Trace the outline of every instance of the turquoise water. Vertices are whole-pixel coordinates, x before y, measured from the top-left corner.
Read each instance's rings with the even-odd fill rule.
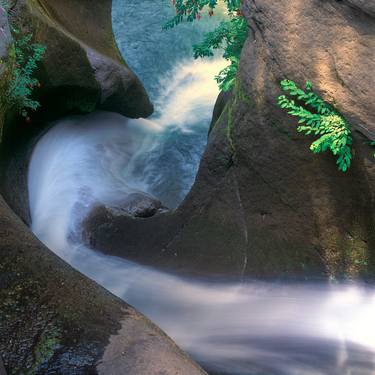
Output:
[[[128,64],[142,81],[152,100],[157,100],[160,92],[160,86],[159,81],[167,77],[177,64],[189,64],[193,59],[192,45],[201,41],[205,32],[213,30],[224,17],[223,10],[218,10],[214,17],[204,16],[200,22],[181,24],[173,30],[162,30],[162,26],[173,16],[174,12],[170,0],[113,0],[113,27],[117,43]]]
[[[218,90],[213,78],[225,63],[220,58],[196,61],[192,59],[190,46],[217,20],[202,21],[195,30],[190,25],[165,33],[159,27],[171,13],[168,1],[136,1],[114,0],[114,23],[118,43],[129,64],[143,81],[156,107],[156,113],[149,119],[129,120],[117,114],[102,112],[62,119],[38,142],[31,160],[29,172],[29,193],[32,228],[37,237],[71,265],[144,313],[163,329],[213,375],[373,375],[375,371],[375,292],[362,285],[290,285],[249,281],[240,283],[219,283],[185,279],[93,251],[80,242],[80,223],[95,202],[110,204],[137,190],[153,194],[170,207],[176,207],[184,198],[193,182],[205,144],[213,106]]]
[[[355,284],[341,285],[287,284],[251,281],[225,283],[182,278],[121,259],[92,251],[80,242],[80,222],[97,200],[107,204],[126,196],[132,189],[123,173],[145,137],[154,132],[153,123],[146,120],[135,120],[124,123],[123,117],[117,114],[101,112],[83,116],[77,116],[60,120],[37,144],[30,163],[29,176],[30,209],[34,233],[58,255],[74,267],[138,309],[154,321],[213,375],[373,375],[375,371],[375,293],[373,287]]]
[[[145,145],[143,150],[133,161],[134,173],[131,177],[132,181],[144,191],[157,197],[169,208],[176,208],[188,193],[194,181],[207,140],[207,132],[211,120],[213,107],[219,92],[214,78],[227,63],[219,56],[209,59],[194,60],[192,45],[202,40],[204,33],[213,29],[225,15],[219,9],[215,17],[204,16],[200,22],[182,24],[171,30],[162,30],[162,25],[174,15],[169,0],[154,1],[116,0],[113,3],[113,22],[116,39],[119,47],[129,65],[143,82],[155,106],[155,113],[150,119],[161,129],[153,140]]]

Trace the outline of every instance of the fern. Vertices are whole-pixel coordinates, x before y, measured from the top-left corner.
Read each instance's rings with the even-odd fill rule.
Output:
[[[194,54],[194,58],[206,57],[210,57],[214,55],[214,51],[220,49],[224,49],[223,57],[231,64],[217,74],[215,78],[219,86],[222,91],[230,91],[234,86],[238,70],[241,52],[248,34],[248,25],[240,9],[242,0],[224,0],[227,7],[229,17],[229,21],[222,21],[218,27],[212,32],[207,33],[202,42],[193,46]],[[178,0],[173,2],[176,9],[176,16],[166,23],[164,29],[172,28],[185,21],[192,22],[201,18],[202,12],[207,6],[209,15],[212,16],[218,3],[218,0]]]
[[[345,172],[350,168],[352,157],[352,152],[351,148],[353,143],[351,131],[348,123],[344,117],[332,106],[327,103],[322,99],[313,91],[311,82],[307,82],[304,90],[298,87],[293,81],[287,80],[281,81],[281,88],[288,94],[278,97],[278,103],[280,107],[288,111],[289,114],[299,118],[299,125],[296,131],[309,135],[313,134],[320,137],[313,142],[310,148],[313,153],[320,153],[329,150],[337,157],[337,164],[340,171]]]
[[[22,35],[18,29],[12,25],[14,17],[14,12],[8,0],[0,0],[0,8],[6,12],[10,24],[10,28],[14,38],[14,42],[9,49],[9,60],[12,63],[7,67],[10,72],[10,77],[6,90],[5,105],[12,106],[16,108],[22,116],[27,117],[29,110],[36,110],[41,104],[37,101],[32,99],[32,94],[35,87],[40,86],[39,82],[34,76],[38,63],[42,60],[46,47],[40,44],[32,43],[32,34]]]
[[[234,86],[238,70],[241,52],[244,44],[248,35],[248,26],[244,17],[236,16],[227,21],[223,21],[216,30],[207,34],[201,43],[193,46],[195,58],[204,57],[209,57],[214,55],[214,50],[224,48],[224,52],[223,57],[230,62],[230,65],[222,70],[216,77],[219,86],[222,91],[230,91]]]
[[[7,93],[8,98],[7,99],[9,104],[17,108],[20,114],[26,118],[28,114],[28,110],[36,110],[40,105],[38,101],[32,99],[32,94],[35,87],[40,86],[39,81],[33,76],[38,66],[38,63],[42,60],[46,47],[40,44],[35,44],[31,43],[32,38],[31,34],[21,36],[18,30],[13,29],[13,33],[16,38],[11,53],[13,53],[15,62],[12,70],[12,74]]]
[[[200,20],[202,10],[207,7],[209,8],[209,14],[212,15],[214,10],[218,4],[219,0],[173,0],[173,4],[176,9],[176,16],[167,22],[164,27],[166,29],[172,28],[177,25],[184,21],[191,22],[197,19]],[[232,15],[236,12],[238,12],[242,4],[242,0],[223,0],[226,4],[229,13]]]

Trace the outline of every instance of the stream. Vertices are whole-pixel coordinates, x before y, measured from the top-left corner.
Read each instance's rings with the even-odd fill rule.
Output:
[[[33,153],[29,170],[29,194],[33,233],[55,253],[74,267],[144,313],[156,323],[211,374],[222,375],[373,375],[375,371],[375,292],[371,287],[360,284],[290,284],[247,280],[240,282],[206,281],[183,278],[91,250],[81,243],[80,224],[95,203],[109,204],[127,197],[130,193],[141,191],[155,196],[172,210],[180,204],[193,184],[207,140],[207,132],[218,90],[214,77],[226,64],[220,57],[194,61],[191,56],[191,44],[199,39],[206,30],[211,30],[225,13],[219,11],[216,18],[203,18],[196,29],[185,24],[177,31],[162,32],[161,24],[172,15],[168,1],[114,0],[113,5],[113,21],[118,44],[128,63],[144,83],[155,106],[155,114],[148,119],[131,120],[115,113],[101,112],[61,119],[39,140]]]

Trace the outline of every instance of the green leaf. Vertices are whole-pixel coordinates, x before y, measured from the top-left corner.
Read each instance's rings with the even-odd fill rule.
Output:
[[[287,93],[278,97],[278,105],[285,110],[291,115],[299,118],[298,123],[297,131],[306,135],[314,134],[320,137],[311,144],[310,149],[313,153],[319,153],[331,150],[332,154],[338,157],[337,162],[340,171],[346,172],[350,167],[353,156],[350,146],[353,144],[351,131],[349,125],[343,116],[329,104],[325,102],[316,94],[312,90],[312,83],[307,81],[305,87],[307,93],[298,87],[295,82],[288,80],[281,80],[280,85],[281,89]],[[297,99],[302,105],[297,104],[291,99],[286,96],[297,97]],[[316,112],[316,113],[311,112],[310,108]]]
[[[221,22],[214,31],[206,33],[202,42],[198,43],[193,46],[194,58],[213,57],[215,50],[223,50],[223,57],[231,64],[219,73],[216,79],[221,90],[228,91],[232,89],[235,85],[241,52],[248,35],[249,28],[246,20],[241,14],[241,0],[224,0],[228,11],[229,19]],[[200,18],[203,11],[206,9],[212,12],[218,4],[218,0],[176,0],[174,6],[176,10],[176,16],[167,22],[163,27],[165,29],[173,28],[182,22],[192,22]]]

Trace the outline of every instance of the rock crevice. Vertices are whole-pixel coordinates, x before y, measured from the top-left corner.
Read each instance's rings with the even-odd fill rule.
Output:
[[[148,116],[152,111],[152,106],[142,85],[122,59],[113,40],[111,25],[111,0],[95,2],[82,0],[17,0],[12,11],[12,20],[23,33],[33,33],[35,41],[47,45],[47,51],[39,72],[39,78],[43,85],[37,95],[42,105],[40,110],[31,116],[31,124],[26,124],[23,119],[0,108],[0,119],[5,118],[5,126],[0,153],[1,190],[0,201],[0,352],[8,375],[24,373],[73,375],[102,373],[106,374],[165,375],[175,375],[177,370],[180,374],[202,375],[206,373],[195,364],[164,334],[146,318],[116,297],[76,271],[37,240],[30,230],[21,220],[28,223],[27,177],[29,161],[33,147],[46,128],[46,122],[71,112],[84,112],[99,108],[115,111],[131,117]],[[113,347],[113,336],[125,344],[129,354],[119,360],[107,361],[107,353],[121,354],[118,347]],[[0,51],[7,51],[7,38],[0,37]],[[145,359],[149,353],[154,355],[153,367]],[[6,18],[0,13],[0,24],[6,26]],[[0,374],[4,371],[0,359]],[[136,342],[133,337],[143,337]]]
[[[246,251],[246,276],[258,277],[306,278],[349,277],[373,278],[375,267],[375,170],[373,152],[368,140],[374,139],[375,123],[374,91],[375,47],[375,20],[372,3],[360,1],[280,0],[246,0],[244,4],[244,13],[252,30],[242,52],[237,89],[245,92],[250,99],[248,104],[229,100],[224,107],[221,96],[217,105],[206,151],[202,160],[196,182],[187,198],[176,212],[157,216],[146,221],[118,217],[108,223],[113,237],[107,232],[105,236],[97,231],[94,235],[101,249],[119,256],[181,272],[211,274],[242,275],[244,247]],[[287,77],[302,85],[310,79],[318,94],[325,100],[335,105],[351,124],[353,130],[355,155],[351,169],[346,174],[338,171],[335,158],[329,153],[314,155],[309,148],[312,141],[296,132],[296,121],[277,107],[277,98],[281,93],[279,82]],[[158,239],[128,238],[125,229],[128,225],[136,229],[131,233],[158,232]],[[85,224],[87,230],[95,232],[95,218],[91,217]],[[231,126],[231,140],[227,136],[227,126]],[[249,237],[244,240],[244,224]],[[233,114],[229,125],[228,110]],[[111,238],[110,243],[103,238]]]

